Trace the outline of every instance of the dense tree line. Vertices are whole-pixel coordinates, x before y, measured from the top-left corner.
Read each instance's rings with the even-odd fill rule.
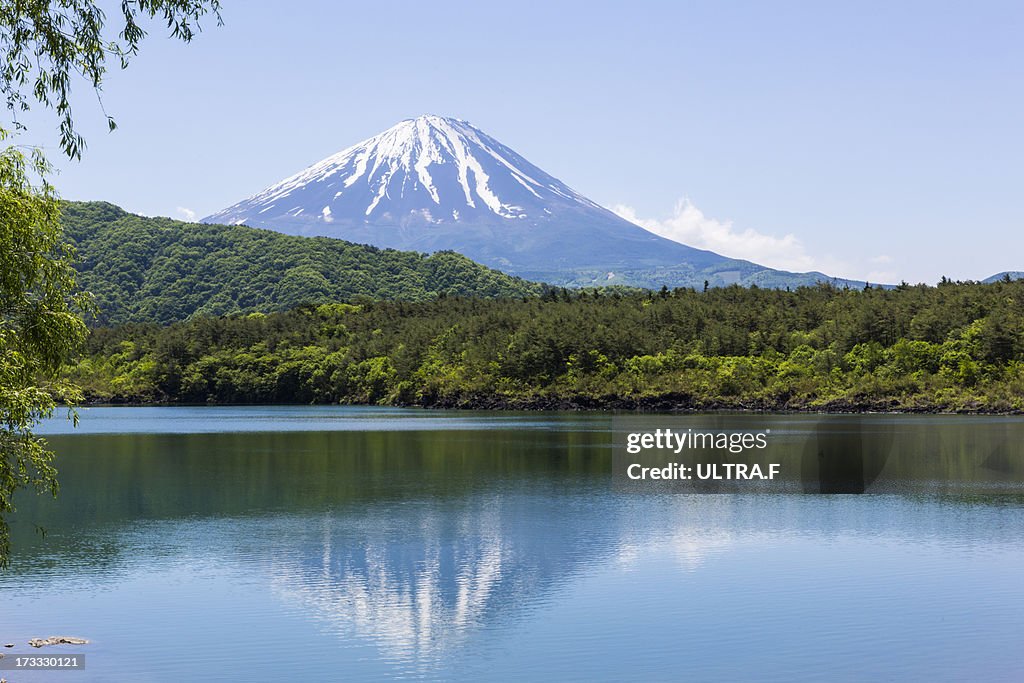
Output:
[[[62,372],[88,331],[81,315],[91,309],[90,300],[77,290],[72,250],[61,227],[61,206],[50,180],[53,170],[42,148],[32,145],[26,113],[35,108],[50,109],[57,115],[60,151],[69,158],[80,159],[86,144],[72,117],[72,92],[76,83],[89,86],[99,98],[107,74],[109,58],[125,68],[138,52],[150,19],[166,26],[171,36],[188,43],[200,29],[199,21],[207,16],[220,20],[218,0],[152,0],[122,3],[118,13],[91,0],[63,0],[59,2],[5,2],[0,5],[0,96],[8,110],[8,117],[0,122],[0,569],[6,568],[9,557],[8,514],[15,512],[14,494],[22,488],[56,495],[58,487],[51,449],[33,431],[39,420],[53,414],[58,401],[72,408],[78,399],[78,389],[67,382]],[[116,128],[113,117],[107,116],[110,131]]]
[[[480,406],[618,406],[964,410],[1019,410],[1024,408],[1024,282],[1007,280],[991,284],[944,282],[938,286],[849,289],[821,285],[788,291],[734,286],[700,292],[690,289],[641,293],[550,290],[543,295],[508,299],[444,297],[422,302],[385,301],[304,305],[286,312],[225,317],[202,317],[165,327],[144,323],[94,330],[75,376],[94,401],[219,403],[367,403]]]
[[[62,218],[67,235],[78,248],[77,268],[81,285],[95,296],[102,324],[148,321],[166,323],[196,316],[285,310],[307,302],[350,300],[357,296],[418,301],[433,298],[440,294],[490,297],[540,294],[542,286],[489,269],[453,252],[440,252],[429,256],[349,243],[343,240],[292,236],[249,227],[194,224],[163,218],[146,218],[128,213],[109,203],[65,203]]]

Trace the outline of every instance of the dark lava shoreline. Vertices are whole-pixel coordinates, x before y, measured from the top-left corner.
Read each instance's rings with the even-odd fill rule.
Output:
[[[511,397],[490,395],[445,396],[413,403],[357,404],[339,404],[344,405],[371,405],[383,407],[412,407],[430,409],[482,410],[489,411],[528,411],[599,412],[604,411],[650,413],[691,413],[738,412],[840,414],[882,413],[887,414],[940,414],[1023,415],[1024,410],[989,406],[978,403],[956,408],[921,402],[906,404],[894,398],[881,400],[857,402],[839,399],[820,404],[742,399],[699,400],[684,394],[637,397],[605,396],[597,397],[589,396],[549,397],[541,396]],[[235,405],[339,405],[335,404],[316,404],[186,403],[171,401],[141,401],[129,399],[109,398],[100,399],[93,397],[82,403],[84,407],[226,406]]]

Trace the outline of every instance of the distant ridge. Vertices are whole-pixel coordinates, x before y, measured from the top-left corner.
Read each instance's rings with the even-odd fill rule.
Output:
[[[402,121],[386,131],[343,150],[203,220],[208,223],[245,224],[297,235],[322,235],[384,247],[427,252],[452,249],[486,265],[530,279],[569,285],[629,284],[648,287],[742,284],[775,287],[806,285],[833,280],[822,273],[789,273],[698,249],[655,235],[593,202],[465,120],[429,115]],[[836,283],[860,286],[864,283],[837,279]]]
[[[100,311],[99,324],[134,322],[170,323],[199,315],[218,315],[286,310],[300,304],[350,301],[358,297],[419,301],[450,295],[489,297],[527,296],[541,293],[544,287],[477,264],[462,255],[446,252],[429,255],[380,249],[333,239],[296,237],[250,227],[206,225],[134,215],[106,202],[66,202],[63,219],[66,234],[77,245],[79,279],[83,288],[95,294]]]
[[[1013,280],[1024,279],[1024,271],[1004,271],[993,275],[983,280],[984,283],[993,283],[1008,277]]]

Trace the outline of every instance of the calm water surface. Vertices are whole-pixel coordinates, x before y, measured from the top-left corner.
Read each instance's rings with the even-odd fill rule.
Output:
[[[1024,680],[1024,491],[1021,456],[1024,422],[1017,418],[744,416],[752,429],[768,428],[797,445],[825,428],[887,434],[893,446],[881,478],[904,482],[867,495],[634,493],[612,483],[613,430],[629,429],[631,417],[550,413],[510,414],[325,407],[204,408],[95,408],[84,411],[78,431],[56,420],[44,426],[60,456],[60,498],[20,498],[12,568],[0,574],[0,641],[19,644],[7,653],[24,653],[29,637],[78,634],[92,643],[37,652],[86,652],[86,671],[2,673],[10,681],[61,681],[608,680]],[[705,427],[713,416],[665,419]]]

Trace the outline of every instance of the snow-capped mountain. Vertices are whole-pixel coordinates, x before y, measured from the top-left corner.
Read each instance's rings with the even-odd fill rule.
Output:
[[[435,116],[424,116],[401,122],[389,130],[331,156],[245,200],[209,218],[222,222],[249,220],[253,213],[267,217],[290,217],[296,223],[331,224],[339,222],[438,224],[448,222],[538,218],[551,213],[550,204],[569,204],[600,212],[604,210],[465,121]]]
[[[590,281],[635,282],[620,275],[628,271],[667,270],[659,277],[672,287],[711,277],[715,284],[739,280],[767,269],[667,240],[629,222],[574,191],[497,140],[463,120],[427,115],[401,122],[378,135],[347,148],[203,220],[209,222],[264,227],[292,234],[326,236],[384,247],[430,252],[450,248],[480,262],[522,276],[580,284]]]

